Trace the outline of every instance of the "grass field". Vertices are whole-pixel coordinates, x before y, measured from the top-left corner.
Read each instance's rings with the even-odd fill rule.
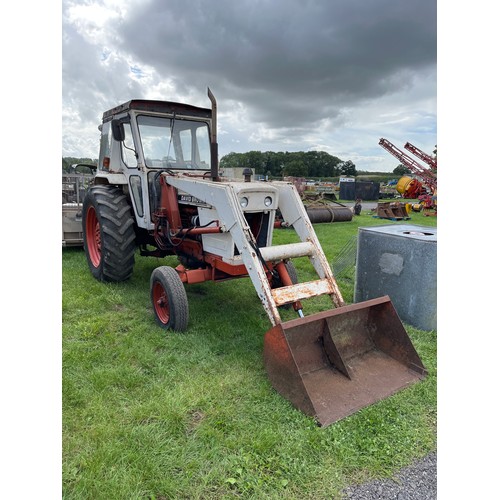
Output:
[[[157,265],[176,265],[176,258],[158,259],[137,256],[133,276],[127,283],[103,284],[91,277],[82,248],[62,250],[63,279],[62,385],[63,403],[63,495],[64,499],[189,499],[256,498],[327,499],[338,498],[346,485],[391,475],[400,468],[436,449],[436,332],[421,331],[407,325],[408,332],[430,375],[423,381],[326,428],[320,428],[272,389],[262,363],[263,335],[271,325],[249,279],[187,286],[190,309],[189,329],[183,333],[167,332],[156,326],[149,297],[149,276]],[[315,225],[316,232],[331,263],[361,226],[396,224],[436,225],[437,218],[413,213],[410,221],[394,222],[377,219],[365,211],[351,222]],[[346,302],[352,301],[354,282],[348,274],[338,282]],[[276,243],[293,241],[292,230],[276,230]],[[296,264],[300,280],[308,279],[308,263],[298,260]],[[305,314],[328,306],[328,301],[317,300]],[[295,317],[292,310],[284,319]]]

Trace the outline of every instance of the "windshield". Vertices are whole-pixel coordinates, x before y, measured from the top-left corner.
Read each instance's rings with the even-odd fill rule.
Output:
[[[146,166],[150,168],[195,169],[210,170],[210,147],[208,126],[206,122],[174,118],[139,115],[137,120]]]

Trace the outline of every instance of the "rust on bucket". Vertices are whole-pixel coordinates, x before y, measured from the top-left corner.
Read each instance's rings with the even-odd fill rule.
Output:
[[[297,408],[307,414],[314,417],[321,426],[326,426],[378,401],[386,398],[398,391],[425,377],[427,373],[389,297],[385,296],[360,303],[345,306],[276,325],[267,332],[264,339],[264,361],[269,378],[274,388]]]

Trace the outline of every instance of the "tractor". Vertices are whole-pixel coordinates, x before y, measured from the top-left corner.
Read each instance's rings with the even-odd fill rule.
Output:
[[[178,257],[178,267],[162,266],[153,269],[150,280],[150,294],[156,323],[163,328],[181,332],[189,327],[189,308],[186,289],[190,284],[241,278],[250,279],[272,325],[264,337],[264,364],[272,386],[298,409],[315,418],[319,425],[326,426],[423,378],[427,373],[389,297],[385,296],[356,304],[346,305],[295,185],[289,182],[252,181],[250,174],[240,181],[221,178],[218,166],[217,101],[208,88],[211,106],[206,108],[176,102],[138,99],[129,101],[105,112],[102,117],[99,159],[93,185],[84,198],[82,219],[84,248],[90,271],[96,279],[106,282],[122,282],[132,276],[136,255],[161,258],[174,255]],[[307,257],[318,278],[301,284],[298,280],[293,259]],[[321,294],[331,297],[332,309],[307,315],[302,303]],[[273,230],[279,226],[295,230],[299,242],[273,246]],[[282,322],[280,308],[287,305],[294,308],[298,318]]]

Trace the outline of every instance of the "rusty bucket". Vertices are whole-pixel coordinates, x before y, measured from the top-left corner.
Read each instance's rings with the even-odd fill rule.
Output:
[[[388,397],[396,392],[425,377],[427,373],[389,297],[379,298],[326,311],[276,325],[264,335],[264,361],[269,378],[274,388],[297,408],[306,414],[314,417],[320,426],[327,426],[363,408]]]

